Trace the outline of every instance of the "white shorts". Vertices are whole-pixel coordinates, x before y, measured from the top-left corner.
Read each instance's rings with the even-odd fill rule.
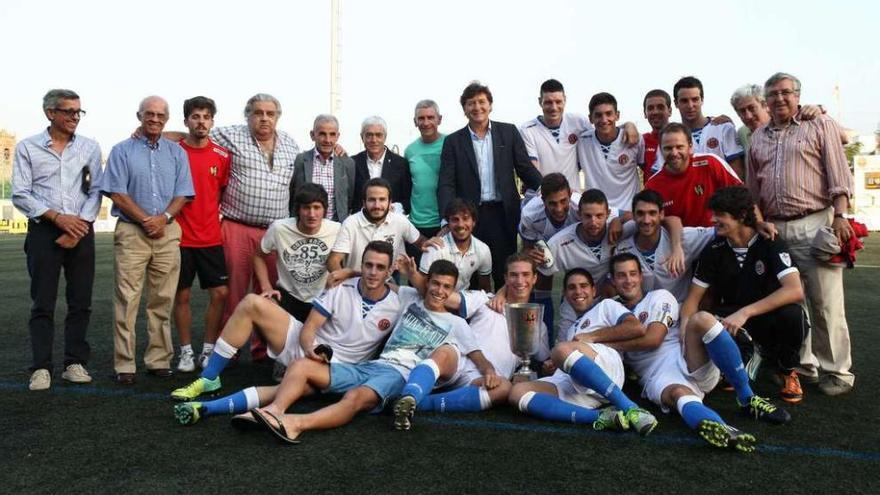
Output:
[[[664,390],[671,385],[684,385],[691,389],[697,397],[701,399],[716,386],[720,379],[721,374],[719,369],[711,360],[692,372],[688,371],[686,362],[680,351],[675,354],[655,368],[649,376],[640,378],[643,385],[642,396],[659,405],[664,412],[669,412],[669,408],[662,404],[661,396]]]
[[[299,340],[300,335],[303,324],[297,320],[293,316],[289,316],[289,323],[284,347],[280,353],[276,355],[267,345],[267,356],[286,366],[295,360],[305,357],[305,353],[301,347]]]
[[[561,400],[589,409],[596,409],[609,402],[606,398],[597,392],[577,383],[566,373],[559,368],[552,376],[539,379],[540,381],[552,384],[556,387],[558,396]],[[619,353],[615,350],[602,344],[588,344],[597,354],[595,362],[619,388],[623,386],[625,375],[623,363]]]
[[[457,389],[469,385],[473,380],[482,376],[470,359],[459,353],[457,363],[457,367],[455,373],[449,379],[436,382],[435,389]],[[457,350],[456,346],[452,346]]]

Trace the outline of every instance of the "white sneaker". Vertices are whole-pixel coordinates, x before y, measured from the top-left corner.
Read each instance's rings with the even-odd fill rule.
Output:
[[[44,369],[37,369],[31,375],[29,383],[29,389],[32,391],[46,390],[50,388],[51,382],[51,376],[48,370]]]
[[[191,350],[189,351],[185,351],[181,353],[177,369],[180,372],[193,372],[195,369],[194,354]]]
[[[207,351],[203,350],[200,354],[197,361],[200,368],[203,369],[207,367],[208,361],[212,353],[212,349]]]
[[[72,364],[67,366],[62,375],[63,379],[73,383],[91,383],[92,378],[84,367],[80,364]]]

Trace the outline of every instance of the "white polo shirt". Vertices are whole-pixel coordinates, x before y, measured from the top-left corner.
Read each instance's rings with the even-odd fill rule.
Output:
[[[579,193],[573,191],[571,199],[571,204],[565,220],[559,225],[554,224],[548,216],[543,202],[541,196],[536,196],[527,201],[523,207],[521,213],[521,220],[519,226],[519,233],[523,240],[533,242],[541,240],[547,241],[554,235],[564,228],[572,224],[579,222],[579,213],[578,204],[580,197]]]
[[[472,235],[471,242],[466,252],[462,253],[458,248],[451,233],[449,231],[443,238],[444,248],[430,247],[428,251],[423,254],[421,258],[419,270],[423,273],[427,274],[432,263],[437,260],[446,260],[455,264],[459,272],[456,290],[462,290],[468,286],[472,276],[475,272],[481,275],[491,275],[492,269],[492,258],[491,253],[487,245]]]
[[[333,247],[332,252],[348,254],[347,260],[343,267],[359,270],[361,266],[363,251],[370,241],[384,241],[392,244],[394,251],[394,261],[400,254],[404,253],[404,242],[412,243],[419,239],[420,233],[405,216],[395,212],[389,212],[385,219],[379,224],[374,224],[369,221],[361,210],[357,213],[349,216],[342,224]]]
[[[585,178],[585,188],[589,189],[594,188],[603,191],[607,198],[610,207],[625,210],[630,210],[633,196],[641,190],[641,185],[639,175],[639,166],[644,160],[644,141],[640,135],[638,146],[627,147],[624,141],[626,132],[619,128],[617,137],[610,145],[603,145],[596,136],[595,128],[581,133],[577,148],[578,159]]]
[[[550,129],[537,117],[521,125],[520,132],[530,159],[535,160],[540,164],[538,168],[542,175],[556,172],[561,173],[566,177],[572,190],[579,192],[583,190],[579,173],[578,161],[576,149],[578,138],[583,131],[593,127],[584,115],[565,113],[558,129]]]

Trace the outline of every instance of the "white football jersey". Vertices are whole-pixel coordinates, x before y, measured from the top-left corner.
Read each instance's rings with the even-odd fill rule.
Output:
[[[330,346],[334,352],[333,359],[345,363],[356,363],[371,359],[389,334],[400,314],[401,302],[398,294],[386,287],[387,291],[384,297],[376,302],[363,298],[358,286],[360,277],[347,280],[332,289],[326,290],[313,300],[313,308],[323,314],[327,319],[316,332],[315,338],[318,343]]]
[[[633,147],[627,147],[624,141],[625,137],[623,130],[619,128],[617,138],[609,145],[603,145],[599,140],[594,129],[582,132],[578,141],[577,150],[579,163],[584,175],[586,189],[594,188],[603,191],[607,198],[610,207],[625,210],[630,210],[633,196],[641,190],[641,184],[639,174],[640,165],[644,160],[644,142],[640,135],[638,145]]]
[[[614,326],[618,324],[627,316],[633,314],[629,310],[617,301],[613,299],[604,299],[593,306],[570,326],[567,330],[564,335],[560,335],[560,341],[571,341],[576,335],[584,333],[590,333],[602,328]]]
[[[597,285],[605,278],[609,270],[608,262],[614,252],[614,246],[608,242],[607,233],[607,227],[603,237],[594,247],[585,243],[577,234],[577,229],[580,223],[575,223],[565,228],[552,237],[547,243],[553,257],[553,264],[548,267],[541,266],[537,268],[543,275],[550,276],[559,271],[566,271],[576,267],[585,268],[590,274]],[[618,216],[618,211],[612,208],[609,219]],[[624,236],[628,235],[625,230]]]
[[[457,247],[451,233],[447,233],[443,238],[444,248],[432,247],[422,255],[419,268],[421,272],[427,274],[432,263],[439,259],[447,260],[455,264],[459,273],[456,285],[456,290],[462,290],[470,284],[471,277],[475,273],[482,275],[491,275],[492,269],[492,256],[488,246],[477,238],[472,236],[470,245],[466,253],[461,253]]]
[[[631,366],[636,373],[643,377],[648,377],[652,375],[657,367],[668,361],[666,356],[681,353],[681,346],[679,334],[679,306],[673,295],[668,291],[660,289],[649,292],[644,297],[633,309],[632,313],[636,315],[640,322],[646,327],[652,323],[661,323],[667,327],[667,333],[659,348],[651,351],[635,351],[625,352],[624,361]],[[675,351],[671,354],[667,353]]]
[[[653,252],[643,252],[636,245],[636,236],[620,240],[614,254],[628,252],[638,257],[642,267],[643,279],[642,287],[645,293],[659,289],[664,289],[672,293],[678,301],[683,301],[687,295],[692,277],[692,265],[699,257],[704,247],[710,243],[715,236],[715,229],[708,227],[687,227],[683,228],[682,248],[684,252],[686,272],[676,277],[671,275],[665,265],[671,253],[671,245],[668,232],[661,226],[660,231],[660,239]]]
[[[564,228],[579,221],[578,208],[578,203],[580,199],[580,194],[576,192],[572,192],[571,203],[568,214],[561,225],[556,225],[548,216],[541,197],[536,196],[527,201],[523,207],[521,213],[521,220],[519,226],[519,233],[523,240],[532,242],[536,242],[540,240],[548,241],[554,235]]]
[[[566,177],[573,191],[582,191],[576,148],[578,138],[583,131],[593,127],[583,115],[565,113],[559,129],[551,129],[544,125],[538,117],[520,125],[520,132],[530,159],[535,160],[539,163],[538,168],[542,175],[556,172],[561,173]]]

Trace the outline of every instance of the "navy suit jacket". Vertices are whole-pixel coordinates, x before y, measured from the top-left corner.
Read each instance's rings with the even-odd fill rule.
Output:
[[[517,128],[513,124],[491,121],[491,131],[493,146],[494,172],[495,187],[499,194],[503,203],[509,229],[516,231],[520,218],[520,197],[514,178],[514,172],[528,188],[537,191],[543,177],[530,161],[522,138]],[[480,205],[481,187],[481,180],[469,128],[465,127],[447,136],[442,147],[437,197],[439,211],[442,216],[449,202],[457,197],[471,201],[476,205]]]
[[[410,212],[410,202],[412,183],[408,160],[386,148],[382,169],[381,177],[389,182],[391,186],[391,201],[401,203],[406,213]],[[354,200],[351,205],[352,213],[360,210],[363,205],[364,194],[363,187],[370,178],[367,163],[367,151],[365,150],[352,156],[355,166]]]

